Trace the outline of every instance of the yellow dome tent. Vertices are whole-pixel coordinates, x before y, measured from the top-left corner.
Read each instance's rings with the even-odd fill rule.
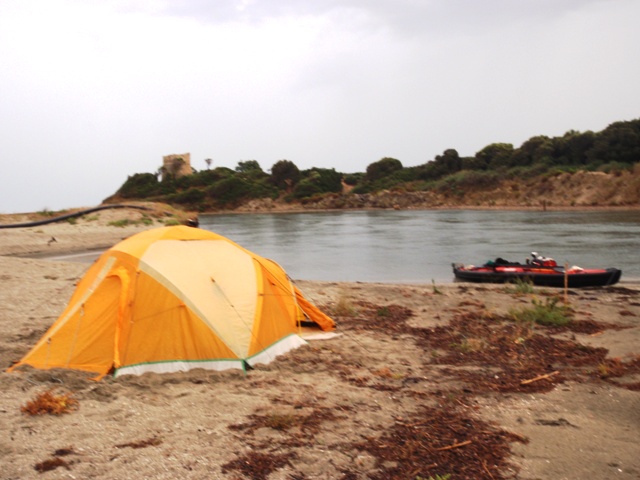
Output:
[[[102,254],[82,278],[63,313],[28,354],[9,370],[24,364],[40,369],[67,368],[98,373],[98,379],[111,372],[115,375],[185,371],[195,368],[222,370],[269,362],[276,356],[307,343],[298,335],[301,321],[315,322],[322,330],[334,330],[334,322],[303,297],[282,268],[274,262],[254,254],[226,238],[206,230],[184,226],[155,228],[129,237]]]

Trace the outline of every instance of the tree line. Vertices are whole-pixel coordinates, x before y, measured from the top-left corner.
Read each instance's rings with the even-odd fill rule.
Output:
[[[252,199],[269,198],[305,202],[322,196],[342,193],[346,184],[351,187],[350,194],[370,193],[387,189],[400,189],[406,191],[421,191],[454,187],[459,190],[486,185],[503,178],[525,178],[582,170],[612,172],[632,169],[640,160],[640,119],[613,123],[600,132],[570,130],[561,137],[533,136],[516,149],[509,143],[495,143],[488,145],[471,157],[461,157],[455,149],[448,149],[420,166],[404,167],[399,159],[386,157],[370,164],[365,172],[345,173],[330,169],[315,167],[301,171],[291,160],[280,160],[274,163],[268,172],[264,171],[256,160],[239,161],[235,169],[220,167],[194,172],[190,175],[179,176],[163,170],[153,173],[139,173],[129,176],[116,194],[118,198],[159,201],[201,211],[234,208]]]

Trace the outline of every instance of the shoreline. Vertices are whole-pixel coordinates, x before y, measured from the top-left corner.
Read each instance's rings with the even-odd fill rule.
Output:
[[[47,251],[42,251],[34,253],[11,255],[12,257],[46,261],[53,262],[63,262],[76,263],[84,265],[88,265],[97,259],[99,255],[109,248],[81,248],[66,251],[64,250],[54,253]],[[298,279],[295,281],[314,281],[326,283],[344,283],[370,285],[392,285],[417,286],[432,285],[432,280],[424,280],[423,282],[411,281],[375,281],[359,280],[353,281],[331,280],[317,280],[310,278],[308,279]],[[636,287],[640,287],[640,278],[625,278],[624,276],[615,284]],[[441,281],[435,282],[439,285],[449,286],[464,284],[475,284],[472,282],[465,282],[454,280],[448,281]],[[92,257],[85,260],[72,259],[68,257]]]
[[[219,215],[241,214],[300,213],[329,213],[352,212],[393,211],[435,211],[458,210],[491,211],[538,211],[543,212],[548,211],[569,212],[573,211],[582,212],[592,212],[640,211],[640,205],[618,206],[548,206],[544,208],[540,206],[467,206],[448,205],[441,206],[398,208],[355,208],[333,209],[323,209],[292,207],[280,207],[261,209],[243,209],[207,211],[199,212],[198,215],[208,215],[212,216]]]
[[[324,213],[386,211],[421,211],[464,210],[487,211],[560,211],[564,212],[579,211],[607,212],[612,211],[640,211],[640,205],[549,205],[545,206],[519,205],[454,205],[420,206],[401,208],[323,208],[306,208],[295,205],[291,206],[283,203],[271,208],[246,208],[240,207],[236,209],[195,212],[183,212],[182,216],[186,218],[193,214],[198,215],[260,214],[273,213]],[[0,224],[9,224],[18,222],[8,220],[17,219],[32,218],[36,216],[41,217],[40,212],[15,212],[13,213],[0,213]],[[74,207],[60,210],[62,212],[73,212],[97,207]],[[152,202],[129,202],[133,205],[139,205],[143,206],[153,204]],[[176,215],[179,211],[172,207],[163,207],[173,210]],[[34,227],[21,227],[25,229]]]

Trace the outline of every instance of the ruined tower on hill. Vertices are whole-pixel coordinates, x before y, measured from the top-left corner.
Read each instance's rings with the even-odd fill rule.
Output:
[[[193,172],[190,162],[190,153],[186,153],[182,154],[174,154],[163,156],[163,163],[162,172],[163,180],[168,175],[178,178],[182,177],[186,175],[191,175]]]

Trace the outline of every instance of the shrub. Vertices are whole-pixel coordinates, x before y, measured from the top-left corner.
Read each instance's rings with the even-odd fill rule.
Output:
[[[124,184],[120,188],[117,193],[124,198],[146,198],[159,193],[159,183],[155,174],[147,173],[138,173],[128,177]]]
[[[114,226],[119,228],[123,228],[127,226],[132,224],[133,222],[128,219],[121,219],[119,220],[115,220],[108,223],[109,226]]]
[[[203,190],[191,186],[188,190],[168,196],[168,200],[173,203],[177,203],[183,205],[193,205],[197,204],[201,202],[205,199],[205,194]]]
[[[301,177],[301,174],[297,166],[292,162],[288,160],[280,160],[274,164],[271,169],[271,182],[278,188],[282,190],[287,190],[292,188],[297,184]]]
[[[59,214],[46,208],[42,210],[37,212],[38,214],[39,215],[45,217],[54,217]]]
[[[513,310],[509,313],[515,321],[522,322],[536,323],[543,325],[553,325],[560,326],[567,325],[571,320],[571,312],[569,308],[563,305],[558,305],[559,299],[556,297],[552,298],[547,298],[545,303],[535,299],[532,300],[533,306],[528,308],[522,308],[518,310]]]
[[[399,170],[402,170],[403,166],[401,162],[394,158],[386,157],[369,165],[366,170],[366,179],[372,182],[388,176]]]
[[[361,173],[351,173],[353,174],[348,174],[344,176],[344,183],[350,186],[354,186],[356,185],[363,180],[365,174]]]
[[[260,181],[251,180],[240,175],[235,175],[224,179],[207,188],[206,195],[213,200],[218,207],[223,208],[233,208],[237,206],[244,200],[259,198],[273,198],[277,197],[277,190],[272,186],[267,184],[266,178]]]
[[[327,193],[340,193],[342,190],[342,176],[333,169],[328,169],[314,168],[304,172],[304,178],[298,182],[292,193],[293,197],[298,199],[307,198],[315,195]]]
[[[507,293],[513,293],[519,295],[523,295],[532,294],[534,291],[533,284],[530,280],[522,279],[517,278],[511,287],[507,287],[506,290]]]
[[[145,216],[138,220],[125,219],[115,220],[108,223],[109,226],[115,226],[113,227],[123,228],[127,226],[134,225],[140,225],[140,224],[144,225],[149,226],[153,224],[153,219],[147,216]]]
[[[479,171],[463,170],[447,176],[437,182],[437,187],[439,191],[465,190],[473,188],[483,187],[487,188],[496,185],[500,180],[500,175],[492,171]]]
[[[631,164],[614,161],[604,164],[600,165],[597,169],[597,171],[612,174],[618,174],[618,176],[621,172],[628,171],[633,171],[633,165]]]

